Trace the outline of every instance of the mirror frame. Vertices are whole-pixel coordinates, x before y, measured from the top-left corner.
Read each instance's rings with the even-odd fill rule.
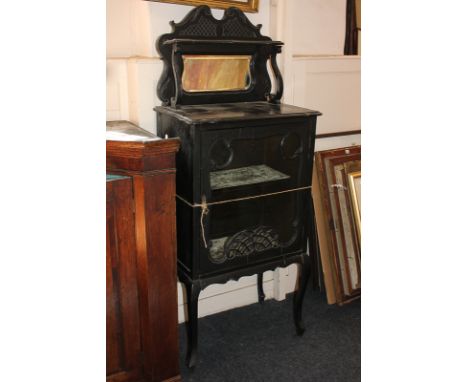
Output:
[[[260,33],[261,25],[254,26],[242,11],[234,7],[227,9],[221,19],[214,18],[208,6],[200,6],[193,9],[178,23],[171,21],[172,32],[161,35],[156,42],[156,48],[163,62],[163,69],[157,87],[157,94],[163,106],[194,105],[199,104],[264,101],[275,103],[279,103],[283,92],[283,80],[276,59],[277,54],[281,52],[282,43]],[[198,55],[196,54],[235,55],[252,55],[251,70],[251,85],[248,89],[239,91],[197,92],[185,92],[182,87],[181,78],[183,74],[183,55]],[[270,63],[273,77],[269,74],[268,65]],[[272,94],[273,84],[275,80],[275,92]]]

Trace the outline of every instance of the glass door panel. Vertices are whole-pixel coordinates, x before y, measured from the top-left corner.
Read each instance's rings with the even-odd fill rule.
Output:
[[[305,233],[303,220],[305,216],[307,197],[310,197],[310,190],[304,190],[222,204],[210,205],[209,212],[203,220],[203,230],[208,247],[201,250],[200,267],[202,274],[207,274],[222,270],[231,269],[253,263],[265,261],[295,252],[305,251]]]
[[[205,132],[202,137],[202,147],[207,148],[202,152],[201,187],[201,193],[209,202],[282,191],[311,185],[311,170],[308,166],[307,156],[311,153],[308,127],[303,125],[279,126],[246,127],[237,129],[210,131]]]

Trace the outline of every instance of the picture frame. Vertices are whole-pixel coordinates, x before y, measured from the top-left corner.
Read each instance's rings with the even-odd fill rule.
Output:
[[[259,4],[259,0],[147,0],[156,2],[178,4],[182,5],[195,6],[206,5],[210,7],[210,8],[225,9],[232,7],[236,7],[244,12],[249,12],[254,13],[258,12]]]
[[[359,237],[359,241],[361,241],[361,171],[356,171],[348,173],[348,180],[350,196],[352,202],[355,221],[356,223],[356,230]]]
[[[330,168],[330,173],[326,178],[331,191],[330,195],[331,201],[330,205],[335,228],[334,236],[336,243],[336,250],[339,260],[341,274],[345,296],[351,296],[357,293],[360,289],[361,278],[360,267],[360,243],[356,230],[353,210],[349,192],[348,175],[349,168],[360,168],[360,153],[354,153],[325,159],[326,166]]]
[[[314,205],[320,256],[323,274],[323,279],[328,303],[341,305],[360,297],[361,281],[361,268],[360,243],[356,228],[352,199],[349,190],[349,174],[360,170],[360,146],[349,147],[324,151],[315,153],[315,159],[312,186],[312,194]]]

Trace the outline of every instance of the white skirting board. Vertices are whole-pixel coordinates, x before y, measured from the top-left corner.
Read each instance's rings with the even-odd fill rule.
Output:
[[[237,281],[230,281],[225,284],[218,284],[210,285],[200,293],[198,305],[198,317],[202,317],[228,310],[256,303],[258,303],[257,280],[257,275],[243,277]],[[285,299],[287,294],[293,292],[296,286],[297,269],[297,265],[293,264],[286,268],[280,268],[275,271],[268,271],[263,274],[263,288],[266,300],[274,298],[279,301]],[[178,286],[178,315],[179,323],[185,322],[187,315],[187,309],[185,288],[179,281]]]
[[[203,317],[238,307],[252,304],[258,302],[257,289],[256,283],[257,279],[256,275],[241,278],[239,281],[230,281],[225,284],[218,284],[210,285],[200,293],[198,307],[199,313],[199,317]],[[187,317],[186,306],[186,294],[184,285],[178,282],[178,313],[179,323],[185,322]],[[264,291],[267,299],[273,298],[273,272],[266,272],[264,275]]]

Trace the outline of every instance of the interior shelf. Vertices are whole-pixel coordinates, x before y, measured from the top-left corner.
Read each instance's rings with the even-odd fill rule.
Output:
[[[210,182],[212,190],[249,185],[274,181],[283,180],[291,177],[266,165],[262,164],[263,165],[255,165],[227,170],[216,171],[210,172]]]

